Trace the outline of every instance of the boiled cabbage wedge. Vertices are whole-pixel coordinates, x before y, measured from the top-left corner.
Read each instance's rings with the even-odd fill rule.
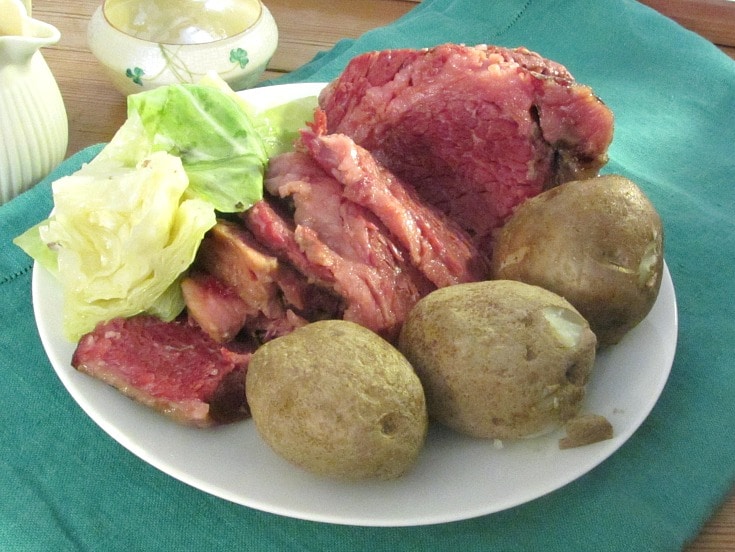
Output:
[[[56,276],[62,288],[64,300],[64,335],[73,342],[94,328],[98,322],[148,312],[170,321],[185,307],[179,282],[193,261],[204,234],[215,224],[217,214],[243,211],[262,198],[264,174],[270,154],[290,148],[297,131],[311,117],[315,100],[299,101],[296,109],[283,105],[260,115],[222,82],[213,79],[196,85],[170,85],[128,97],[128,119],[95,159],[75,173],[52,183],[54,209],[49,218],[14,239],[15,243]],[[295,119],[285,113],[302,115]]]
[[[148,311],[169,320],[177,316],[184,306],[177,280],[192,262],[203,236],[216,223],[215,214],[210,204],[198,198],[184,199],[188,181],[180,159],[165,152],[155,152],[132,168],[103,163],[89,164],[76,173],[53,182],[54,212],[51,217],[17,238],[16,243],[32,255],[39,241],[47,246],[36,259],[56,276],[62,288],[64,335],[73,342],[92,329],[98,322],[120,316],[125,317]]]

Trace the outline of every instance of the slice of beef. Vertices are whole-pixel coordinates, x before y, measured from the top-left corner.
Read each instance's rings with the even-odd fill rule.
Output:
[[[77,370],[99,379],[121,391],[125,395],[185,424],[202,427],[229,422],[247,417],[249,412],[244,391],[244,380],[250,356],[255,347],[242,343],[229,350],[213,340],[198,327],[181,321],[165,322],[153,316],[141,315],[130,318],[119,318],[100,324],[91,332],[82,337],[72,357],[72,364]]]
[[[277,281],[282,270],[277,258],[267,253],[241,224],[220,220],[206,235],[201,244],[197,253],[196,266],[212,275],[236,292],[247,306],[249,313],[254,316],[262,313],[271,318],[282,317],[284,309]]]
[[[367,53],[352,59],[342,74],[324,89],[318,101],[326,113],[329,133],[344,133],[368,150],[391,171],[416,187],[420,196],[441,209],[473,236],[485,252],[491,253],[493,230],[501,225],[521,201],[561,182],[595,175],[606,162],[613,131],[613,115],[589,87],[577,83],[563,66],[527,50],[484,46],[444,45],[422,50],[390,50]]]
[[[213,275],[200,271],[193,271],[181,281],[181,287],[187,310],[188,316],[197,324],[214,340],[221,343],[225,343],[235,338],[242,329],[249,315],[252,315],[252,309],[240,296],[235,289],[227,285]]]
[[[488,275],[488,262],[461,227],[436,208],[421,200],[414,188],[383,167],[370,153],[344,134],[326,134],[326,119],[323,111],[317,111],[311,130],[302,131],[301,141],[317,164],[341,184],[344,197],[371,211],[390,231],[395,239],[409,252],[412,263],[432,282],[438,287],[486,279]]]
[[[410,262],[404,249],[393,240],[390,232],[373,213],[342,195],[342,185],[329,175],[305,152],[291,152],[271,159],[266,182],[269,193],[289,201],[292,213],[287,216],[267,202],[262,202],[247,212],[244,218],[257,239],[276,253],[283,256],[311,280],[329,288],[342,299],[343,309],[341,317],[369,328],[389,339],[395,338],[406,315],[419,298],[435,288]]]
[[[208,233],[200,246],[195,265],[197,269],[182,281],[182,288],[189,315],[214,339],[221,342],[229,341],[242,331],[262,342],[284,334],[307,322],[333,316],[338,311],[339,300],[325,289],[310,283],[289,264],[270,254],[240,222],[220,221]]]
[[[328,267],[323,266],[312,263],[296,241],[295,235],[296,225],[293,220],[292,215],[286,204],[266,195],[264,199],[255,204],[241,215],[245,224],[257,240],[281,259],[290,262],[310,281],[333,283],[333,276]],[[271,167],[279,163],[279,157],[271,159]],[[284,154],[284,159],[292,155]],[[281,160],[285,168],[286,163]]]

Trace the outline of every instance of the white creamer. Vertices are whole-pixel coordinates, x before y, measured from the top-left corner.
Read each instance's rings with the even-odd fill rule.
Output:
[[[51,172],[54,167],[64,159],[68,142],[68,120],[62,97],[54,77],[39,49],[55,43],[60,39],[60,33],[54,26],[31,18],[28,14],[28,8],[19,0],[0,0],[0,12],[3,16],[0,26],[0,204],[4,203],[37,183]]]

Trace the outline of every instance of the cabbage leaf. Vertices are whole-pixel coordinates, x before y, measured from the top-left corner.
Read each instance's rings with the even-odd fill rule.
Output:
[[[54,210],[50,217],[15,240],[18,246],[34,242],[36,235],[56,257],[56,264],[45,254],[43,264],[54,272],[62,288],[64,307],[63,320],[65,337],[74,342],[101,321],[148,312],[167,320],[173,319],[182,311],[184,304],[178,280],[193,261],[203,235],[217,222],[212,206],[204,200],[184,196],[189,183],[180,159],[165,152],[155,152],[131,168],[110,161],[89,164],[78,171],[53,183]]]
[[[268,159],[264,143],[249,114],[235,96],[216,87],[202,84],[177,84],[161,87],[129,96],[127,119],[109,143],[90,164],[115,160],[127,166],[133,166],[145,156],[157,151],[164,151],[180,157],[189,179],[188,195],[209,201],[219,212],[229,213],[244,211],[263,197],[263,178]]]
[[[268,158],[293,150],[294,143],[299,136],[299,131],[307,126],[314,118],[314,112],[318,105],[318,97],[314,95],[297,98],[265,109],[258,109],[243,97],[234,92],[224,80],[215,73],[211,73],[204,77],[198,84],[215,88],[232,97],[248,115],[252,121],[255,129],[263,142]]]
[[[256,114],[253,119],[256,130],[263,140],[268,156],[270,157],[292,150],[294,142],[299,136],[299,131],[305,127],[307,123],[313,120],[315,110],[318,104],[317,96],[308,96],[290,101],[270,108]]]

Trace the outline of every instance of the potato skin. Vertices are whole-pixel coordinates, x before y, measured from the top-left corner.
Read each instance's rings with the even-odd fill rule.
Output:
[[[585,180],[567,182],[522,203],[497,235],[492,260],[492,277],[498,279],[512,279],[544,287],[566,298],[589,322],[598,339],[598,346],[603,347],[618,343],[624,335],[644,319],[655,303],[660,287],[663,271],[663,230],[660,216],[648,199],[635,183],[619,175],[607,175]]]
[[[428,423],[424,392],[420,382],[409,363],[397,349],[374,333],[356,324],[339,319],[312,323],[261,346],[252,357],[246,379],[246,394],[257,430],[274,451],[291,462],[313,473],[345,480],[397,478],[411,468],[424,444]]]
[[[547,290],[515,281],[499,280],[456,285],[437,290],[422,299],[410,312],[399,337],[399,347],[413,365],[424,387],[430,418],[472,437],[506,439],[531,436],[554,427],[573,416],[579,411],[595,358],[596,340],[587,323],[567,301]]]

